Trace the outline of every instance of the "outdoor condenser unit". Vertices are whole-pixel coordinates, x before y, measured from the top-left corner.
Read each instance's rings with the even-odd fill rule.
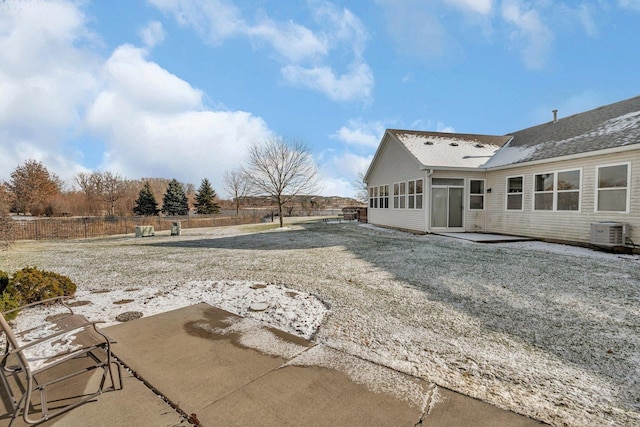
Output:
[[[599,246],[606,246],[610,247],[619,246],[625,246],[629,230],[629,225],[624,223],[612,222],[600,222],[596,223],[591,223],[591,244]]]

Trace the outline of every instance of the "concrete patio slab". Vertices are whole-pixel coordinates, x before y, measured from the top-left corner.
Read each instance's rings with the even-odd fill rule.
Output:
[[[43,422],[38,426],[89,426],[100,427],[123,426],[166,426],[185,427],[191,425],[176,411],[156,394],[129,373],[123,370],[123,390],[104,392],[94,400],[78,407],[67,413]],[[68,402],[89,390],[94,389],[100,377],[100,372],[94,371],[86,376],[81,376],[69,381],[51,387],[48,393],[57,406]],[[0,386],[0,427],[8,427],[13,411],[7,397],[4,388]],[[27,426],[21,415],[12,425],[19,427]],[[39,414],[35,413],[33,418],[37,418]]]
[[[265,354],[242,345],[240,340],[246,336],[231,327],[243,319],[238,316],[206,304],[200,304],[106,328],[109,334],[119,342],[114,347],[114,352],[120,360],[187,414],[196,413],[202,408],[220,399],[282,365],[288,360],[306,349],[311,343],[280,331],[261,329],[255,324],[255,332],[259,331],[265,335],[264,340],[270,339],[292,353],[289,357]],[[276,333],[285,337],[279,343]]]
[[[105,328],[116,341],[113,352],[133,373],[123,370],[124,390],[104,393],[95,400],[43,424],[44,426],[90,425],[100,427],[120,425],[191,426],[179,412],[189,415],[195,414],[194,425],[259,426],[414,426],[443,427],[464,425],[533,427],[541,424],[536,421],[467,397],[332,348],[310,342],[205,304],[200,304]],[[92,378],[76,381],[52,392],[66,397],[81,394],[96,381]],[[5,414],[0,413],[0,427],[8,426],[9,416],[4,396]]]
[[[481,401],[460,394],[444,388],[439,387],[430,412],[423,423],[424,427],[458,427],[463,426],[486,427],[539,427],[546,424],[496,407]]]
[[[433,233],[435,234],[447,237],[471,241],[479,243],[502,243],[511,242],[530,241],[535,239],[526,237],[496,234],[486,233],[464,233],[446,232],[441,233]]]

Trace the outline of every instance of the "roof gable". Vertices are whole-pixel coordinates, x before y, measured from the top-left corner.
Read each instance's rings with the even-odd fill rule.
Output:
[[[640,96],[616,103],[604,106],[555,121],[546,123],[512,133],[513,139],[494,155],[484,166],[489,167],[495,167],[532,161],[556,158],[640,143]]]

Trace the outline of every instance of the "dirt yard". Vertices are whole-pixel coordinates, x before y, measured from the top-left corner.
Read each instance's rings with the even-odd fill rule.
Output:
[[[248,294],[236,291],[208,300],[205,283],[264,283],[278,287],[272,298],[297,292],[314,296],[323,302],[322,308],[308,300],[291,309],[302,312],[294,322],[277,302],[263,316],[273,315],[272,323],[337,348],[505,408],[559,426],[640,425],[640,258],[626,255],[619,256],[577,248],[533,242],[496,244],[478,244],[433,235],[419,236],[350,223],[294,223],[282,230],[267,229],[265,225],[183,230],[181,237],[162,234],[147,238],[124,236],[92,240],[52,242],[18,242],[9,252],[0,252],[0,268],[10,273],[27,265],[68,275],[78,284],[78,294],[95,296],[94,305],[110,298],[125,300],[128,292],[149,291],[136,309],[142,311],[160,296],[166,299],[160,309],[177,308],[197,298],[233,310]],[[177,297],[197,289],[192,299]],[[107,307],[98,312],[110,315]]]

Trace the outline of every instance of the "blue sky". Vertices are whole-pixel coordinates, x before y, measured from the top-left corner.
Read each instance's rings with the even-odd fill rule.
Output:
[[[551,120],[553,108],[563,117],[640,94],[640,0],[476,0],[274,1],[204,0],[20,1],[0,0],[0,180],[9,180],[11,171],[28,159],[37,159],[71,186],[76,173],[85,171],[112,171],[126,178],[163,177],[197,185],[207,177],[222,197],[222,174],[243,164],[249,145],[277,136],[306,141],[320,170],[324,195],[352,196],[357,173],[365,171],[386,128],[394,128],[501,135]]]

